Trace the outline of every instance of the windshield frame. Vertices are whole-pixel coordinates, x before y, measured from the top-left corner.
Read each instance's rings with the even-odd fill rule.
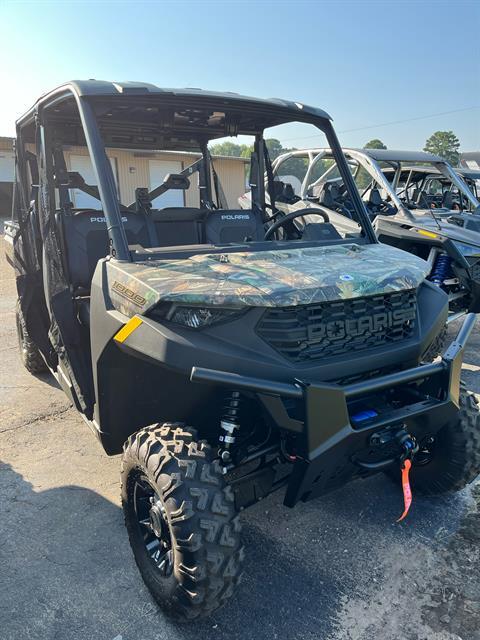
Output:
[[[225,124],[225,135],[248,134],[240,128],[235,129],[234,115],[250,117],[249,125],[252,129],[249,133],[255,136],[254,154],[256,165],[252,164],[252,182],[256,182],[258,191],[256,201],[251,206],[260,205],[266,219],[265,184],[264,131],[273,126],[298,122],[312,124],[325,135],[356,211],[365,240],[370,243],[378,242],[328,115],[320,110],[306,105],[278,100],[265,101],[228,94],[218,94],[196,90],[169,90],[122,87],[118,94],[113,95],[119,86],[114,85],[105,93],[105,83],[96,84],[73,82],[60,87],[42,97],[33,108],[17,121],[17,139],[21,148],[31,141],[32,133],[40,140],[38,159],[46,168],[42,189],[48,191],[50,202],[55,202],[54,187],[55,182],[53,161],[54,131],[57,142],[68,127],[83,136],[93,167],[110,241],[111,253],[118,260],[133,261],[133,256],[128,244],[112,168],[106,153],[106,147],[112,147],[109,139],[104,137],[106,112],[100,113],[98,107],[107,104],[119,104],[120,99],[133,104],[144,104],[146,100],[151,104],[188,105],[193,109],[198,105],[205,109],[229,112]],[[199,132],[198,126],[195,134],[205,164],[206,182],[210,186],[210,160],[207,146],[210,139],[217,139],[220,130]],[[125,123],[129,131],[137,122],[143,124],[143,120],[126,118]],[[25,209],[29,207],[25,184],[21,185]],[[164,127],[164,121],[159,118],[157,127]],[[175,134],[177,126],[174,122],[170,130]],[[158,135],[155,147],[158,151]]]

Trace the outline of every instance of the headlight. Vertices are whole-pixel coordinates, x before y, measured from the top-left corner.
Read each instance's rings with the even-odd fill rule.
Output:
[[[232,319],[244,313],[246,309],[215,307],[187,306],[175,304],[168,304],[164,303],[151,310],[148,315],[154,319],[162,320],[166,320],[173,323],[192,328],[199,329]]]
[[[461,254],[464,256],[471,256],[480,258],[480,246],[472,245],[464,243],[454,240],[453,243]]]

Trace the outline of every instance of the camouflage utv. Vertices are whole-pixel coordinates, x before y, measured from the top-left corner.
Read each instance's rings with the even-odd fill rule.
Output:
[[[439,362],[424,364],[421,356],[443,328],[448,312],[448,295],[425,278],[430,266],[422,259],[378,243],[327,114],[308,105],[190,89],[172,90],[142,83],[71,82],[43,96],[17,123],[16,172],[13,220],[5,227],[18,289],[18,332],[23,362],[32,373],[50,370],[110,456],[122,452],[121,489],[126,526],[137,565],[154,598],[167,611],[190,619],[209,614],[230,597],[240,578],[243,556],[238,511],[283,487],[285,506],[312,499],[353,479],[385,471],[397,478],[412,466],[414,488],[432,494],[460,489],[476,476],[480,466],[477,406],[460,381],[463,351],[475,319],[468,314],[457,337]],[[272,171],[264,140],[265,129],[295,122],[313,127],[327,139],[352,204],[347,227],[333,211],[303,208],[287,215],[267,207],[263,175]],[[247,211],[230,208],[207,144],[214,139],[247,134],[255,139],[250,170],[251,206]],[[114,149],[130,149],[146,162],[160,149],[183,153],[192,163],[153,186],[140,170],[131,203],[122,204],[109,159]],[[89,153],[97,184],[90,184],[68,164],[69,149],[80,147]],[[161,207],[162,195],[180,193],[185,206]],[[74,200],[79,191],[97,200],[97,207],[81,208]],[[300,230],[293,221],[306,214],[311,221]],[[273,179],[266,183],[273,203]]]

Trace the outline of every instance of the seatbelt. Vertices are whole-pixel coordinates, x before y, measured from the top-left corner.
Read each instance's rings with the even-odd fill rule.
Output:
[[[212,156],[209,151],[209,158],[213,179],[217,203],[217,207],[220,209],[228,209],[228,204],[216,171],[213,162]]]
[[[251,194],[252,208],[258,211],[263,213],[263,207],[260,201],[260,197],[259,188],[257,182],[259,171],[259,166],[257,153],[254,150],[251,155],[250,164],[250,170],[249,183]]]
[[[62,149],[56,145],[53,150],[54,167],[55,175],[55,182],[59,192],[59,202],[61,210],[66,213],[70,212],[73,206],[70,197],[68,188],[69,184],[69,178],[64,156]]]
[[[277,210],[275,200],[274,175],[271,162],[267,147],[268,146],[264,145],[264,150],[265,168],[267,176],[267,184],[271,210],[273,216]]]

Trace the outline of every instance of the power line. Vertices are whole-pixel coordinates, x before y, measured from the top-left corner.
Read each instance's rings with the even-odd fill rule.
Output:
[[[480,108],[478,105],[459,109],[447,111],[421,116],[378,124],[365,126],[338,131],[339,134],[354,132],[377,128],[416,121],[444,115],[478,109]],[[324,136],[320,133],[315,135],[305,136],[287,139],[284,139],[284,142],[295,140],[309,139]]]

